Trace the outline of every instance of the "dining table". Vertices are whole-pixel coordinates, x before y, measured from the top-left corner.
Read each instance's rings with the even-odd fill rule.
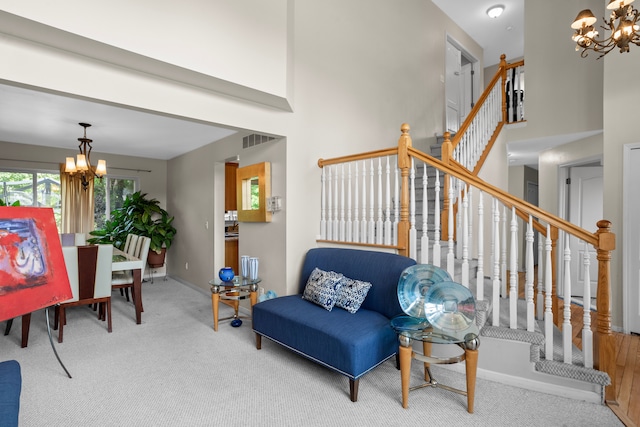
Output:
[[[135,308],[136,318],[136,323],[141,325],[141,314],[143,310],[142,303],[141,287],[142,279],[142,271],[144,267],[145,260],[143,260],[114,247],[113,249],[112,264],[112,271],[122,271],[131,270],[133,274],[133,279],[132,296]]]

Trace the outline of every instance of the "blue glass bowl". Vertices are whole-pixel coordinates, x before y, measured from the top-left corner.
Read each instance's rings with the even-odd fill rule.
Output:
[[[420,318],[425,318],[424,308],[425,296],[431,286],[443,281],[450,281],[452,280],[447,271],[433,265],[427,264],[416,264],[405,269],[400,276],[397,288],[397,294],[400,305],[403,311],[410,316]]]
[[[475,299],[469,289],[458,283],[451,281],[445,281],[432,285],[425,296],[424,309],[426,319],[433,327],[438,328],[444,331],[461,331],[466,329],[474,322],[476,313]]]
[[[234,273],[232,268],[230,267],[224,267],[219,270],[219,278],[224,282],[228,282],[232,281],[234,277]]]

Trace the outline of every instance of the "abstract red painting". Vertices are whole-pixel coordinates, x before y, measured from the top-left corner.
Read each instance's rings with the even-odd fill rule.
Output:
[[[71,298],[72,296],[60,241],[54,218],[52,208],[22,207],[0,207],[0,321],[17,317]]]

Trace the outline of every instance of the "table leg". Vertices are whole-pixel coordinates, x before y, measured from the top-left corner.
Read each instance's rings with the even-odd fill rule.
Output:
[[[468,410],[469,414],[474,412],[474,402],[476,379],[477,368],[478,358],[478,350],[465,349],[466,369],[466,382],[467,388]]]
[[[214,331],[218,331],[218,320],[219,298],[219,293],[215,292],[212,292],[211,296],[212,302],[213,319],[214,325]]]
[[[404,346],[400,345],[399,348],[399,359],[401,375],[402,403],[403,408],[407,408],[408,406],[409,384],[411,367],[412,351],[411,347]]]
[[[135,296],[134,300],[136,315],[136,323],[141,324],[142,301],[141,288],[141,269],[133,269],[133,291],[135,292]]]

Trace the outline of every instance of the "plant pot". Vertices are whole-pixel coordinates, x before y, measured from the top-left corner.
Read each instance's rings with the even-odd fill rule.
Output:
[[[154,268],[162,267],[164,265],[166,250],[166,248],[162,248],[160,254],[152,250],[151,249],[148,253],[148,258],[147,260],[149,267]]]

